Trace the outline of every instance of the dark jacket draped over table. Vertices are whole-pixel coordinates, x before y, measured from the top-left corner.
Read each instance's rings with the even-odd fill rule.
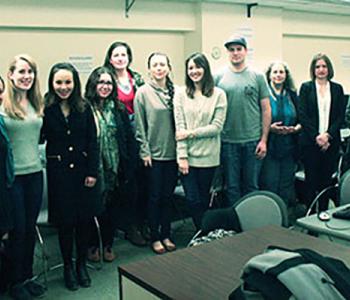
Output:
[[[46,151],[47,163],[48,189],[49,221],[56,224],[66,223],[70,224],[82,219],[86,219],[99,214],[102,209],[102,203],[99,196],[98,185],[92,188],[85,187],[84,181],[87,176],[97,178],[98,162],[98,151],[96,135],[96,128],[92,112],[89,106],[82,112],[73,109],[65,119],[58,102],[45,109],[44,113],[43,134],[43,139],[47,141]]]

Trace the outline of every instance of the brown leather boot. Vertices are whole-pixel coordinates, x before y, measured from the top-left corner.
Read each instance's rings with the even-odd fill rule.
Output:
[[[103,258],[104,256],[104,261],[109,262],[111,262],[115,260],[116,258],[116,256],[111,246],[106,246],[104,249],[104,253],[103,256],[104,254]]]

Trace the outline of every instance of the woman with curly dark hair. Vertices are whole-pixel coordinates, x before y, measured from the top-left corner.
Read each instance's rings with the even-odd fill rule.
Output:
[[[98,242],[95,234],[88,255],[88,259],[92,261],[99,261],[102,254],[104,260],[110,262],[116,258],[112,247],[118,216],[118,208],[117,201],[119,197],[119,190],[127,185],[132,189],[136,188],[130,184],[136,184],[134,174],[136,167],[137,158],[136,151],[136,141],[133,133],[125,106],[120,101],[115,101],[116,97],[116,83],[112,72],[107,67],[98,67],[92,72],[87,81],[85,93],[85,99],[91,104],[97,128],[97,134],[99,149],[99,167],[98,178],[101,195],[104,206],[104,212],[99,217],[100,222],[103,246],[103,253],[99,253]]]

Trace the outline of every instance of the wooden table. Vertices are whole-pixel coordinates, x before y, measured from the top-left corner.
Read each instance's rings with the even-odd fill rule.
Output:
[[[244,264],[252,257],[263,252],[268,245],[275,245],[291,249],[308,248],[318,251],[322,254],[335,257],[341,259],[350,267],[350,253],[349,248],[309,236],[302,233],[275,226],[268,226],[229,237],[200,246],[179,250],[173,253],[149,258],[141,261],[119,266],[120,299],[140,299],[144,300],[153,299],[179,299],[183,300],[196,299],[216,299],[227,299],[229,294],[241,283],[240,277]]]

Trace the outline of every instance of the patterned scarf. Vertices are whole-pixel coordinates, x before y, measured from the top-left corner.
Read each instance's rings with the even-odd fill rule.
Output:
[[[117,126],[115,118],[115,104],[113,100],[107,100],[103,104],[102,108],[98,109],[95,109],[95,113],[98,120],[100,132],[99,138],[100,156],[100,171],[102,193],[114,191],[118,184],[117,180],[119,161],[119,156],[117,136]]]

